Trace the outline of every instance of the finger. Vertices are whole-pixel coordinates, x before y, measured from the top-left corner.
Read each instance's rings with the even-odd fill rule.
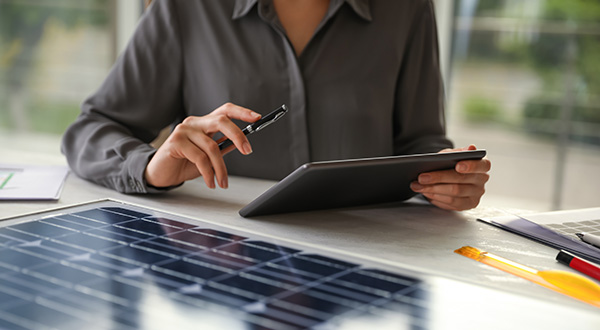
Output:
[[[222,132],[224,136],[220,141],[227,139],[227,138],[231,140],[235,146],[241,153],[246,155],[252,153],[252,148],[247,138],[240,128],[234,123],[231,120],[227,115],[215,112],[203,117],[197,117],[191,116],[186,118],[180,125],[187,127],[193,130],[199,131],[204,135],[211,137],[217,132]],[[212,141],[216,144],[217,142]]]
[[[438,171],[422,173],[418,176],[418,183],[424,185],[436,184],[445,183],[454,183],[471,184],[482,185],[486,183],[489,179],[489,174],[485,173],[459,173],[454,170],[444,170],[442,171]]]
[[[225,139],[229,139],[233,144],[242,154],[247,155],[251,154],[253,151],[248,139],[241,129],[226,117],[219,117],[215,119],[214,127],[218,129],[223,134]],[[226,153],[234,149],[229,147],[225,148]]]
[[[457,148],[447,148],[440,151],[439,153],[455,152],[460,151],[464,151],[477,150],[477,148],[475,145],[471,144],[471,145],[465,147]]]
[[[491,169],[491,162],[488,158],[484,158],[480,160],[466,160],[458,162],[455,167],[456,171],[460,173],[488,173]]]
[[[176,144],[177,148],[181,149],[185,158],[193,162],[205,181],[208,187],[215,188],[214,179],[216,177],[218,184],[223,188],[228,188],[227,170],[221,152],[213,139],[195,129],[189,125],[183,124],[179,124],[176,129],[177,135],[179,140]]]
[[[486,192],[483,186],[471,184],[446,184],[424,185],[418,184],[420,183],[412,182],[410,186],[413,191],[418,193],[427,194],[432,194],[448,196],[453,197],[468,197],[481,196]]]
[[[217,145],[213,140],[189,124],[190,120],[185,119],[184,123],[179,124],[171,135],[169,141],[175,154],[179,154],[184,158],[193,163],[209,188],[215,188],[214,180],[215,172],[213,168],[218,169],[218,174],[217,179],[220,185],[226,180],[226,172],[223,160]],[[219,157],[215,159],[215,150]]]
[[[252,123],[256,121],[262,117],[262,115],[249,109],[230,103],[226,103],[214,111],[213,114],[223,114],[228,118],[237,119]],[[225,124],[220,130],[224,135],[232,141],[235,146],[242,154],[247,155],[252,153],[252,148],[246,136],[239,127],[231,122],[231,125],[228,121],[221,123]],[[226,154],[233,150],[234,148],[227,147],[221,154]],[[224,118],[217,118],[221,120]]]
[[[197,125],[202,131],[211,136],[217,132],[223,133],[224,137],[230,139],[239,151],[243,154],[247,155],[252,153],[252,148],[246,136],[242,131],[231,119],[239,119],[251,122],[258,120],[261,116],[259,114],[247,109],[233,105],[227,104],[209,114],[209,115],[202,117],[202,121],[196,121],[191,125]]]
[[[215,189],[214,176],[214,172],[208,156],[193,143],[190,141],[187,143],[182,143],[178,145],[178,152],[182,154],[183,157],[191,162],[195,165],[206,184],[210,189]]]
[[[224,155],[228,154],[230,152],[235,149],[236,149],[236,145],[232,144],[224,148],[221,147],[221,143],[229,139],[225,136],[222,137],[215,141],[219,146],[219,148],[223,148],[221,150],[221,154]]]
[[[190,136],[194,144],[197,145],[201,152],[203,152],[207,155],[208,159],[218,183],[221,188],[226,189],[228,186],[228,180],[227,169],[220,150],[216,142],[211,138],[205,135],[197,134]]]
[[[224,155],[225,155],[232,151],[236,149],[236,146],[235,145],[231,145],[221,150],[221,154]]]
[[[230,103],[225,103],[220,107],[211,113],[214,114],[223,114],[230,118],[242,120],[246,122],[254,122],[261,118],[261,114],[258,113],[246,108]]]
[[[434,200],[430,200],[430,203],[438,207],[439,208],[452,211],[460,211],[459,209],[452,205],[444,203]]]
[[[432,194],[423,194],[431,203],[441,208],[449,210],[460,211],[471,209],[475,207],[479,204],[480,198],[466,197],[455,197],[442,195]]]

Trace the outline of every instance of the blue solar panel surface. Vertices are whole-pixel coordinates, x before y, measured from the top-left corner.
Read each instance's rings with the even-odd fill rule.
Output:
[[[0,228],[0,328],[15,329],[129,329],[146,328],[295,329],[310,328],[333,329],[345,325],[378,322],[392,328],[424,329],[427,312],[427,287],[417,278],[375,268],[364,267],[357,263],[272,243],[267,240],[215,229],[212,225],[197,221],[173,220],[174,216],[114,202],[115,206],[98,206],[93,203],[82,209],[50,216],[42,214],[29,221]]]

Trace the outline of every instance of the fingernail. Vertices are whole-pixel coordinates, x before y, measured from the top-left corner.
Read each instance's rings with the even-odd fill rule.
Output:
[[[419,183],[427,183],[431,182],[432,179],[430,175],[428,174],[421,174],[418,178]]]
[[[413,191],[417,191],[417,192],[422,190],[424,188],[421,184],[414,182],[410,184],[410,186]]]
[[[457,171],[462,172],[466,172],[468,168],[469,167],[465,164],[459,163],[457,166]]]
[[[262,115],[258,113],[254,112],[252,114],[253,117],[258,118],[262,117]]]
[[[227,189],[228,187],[228,180],[227,178],[223,178],[221,181],[220,185],[222,189]]]
[[[249,143],[248,142],[244,142],[242,146],[243,151],[245,155],[248,155],[252,153],[253,152],[251,147]]]

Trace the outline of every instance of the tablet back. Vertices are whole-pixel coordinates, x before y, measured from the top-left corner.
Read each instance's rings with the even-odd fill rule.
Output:
[[[281,213],[337,208],[407,200],[416,194],[410,189],[410,183],[416,180],[420,173],[453,168],[458,161],[468,159],[482,159],[486,153],[485,149],[471,151],[384,157],[308,163],[303,165],[279,182],[239,211],[240,215],[244,217]]]

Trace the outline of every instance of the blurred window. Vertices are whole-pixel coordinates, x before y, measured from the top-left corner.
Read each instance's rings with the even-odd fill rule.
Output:
[[[488,150],[493,163],[492,179],[488,185],[489,198],[495,197],[496,204],[504,198],[507,204],[524,207],[535,205],[536,209],[554,209],[598,206],[598,194],[600,190],[600,92],[600,1],[578,0],[455,0],[453,6],[445,6],[452,10],[452,48],[447,80],[449,133],[459,145],[473,143]]]
[[[0,0],[0,130],[13,133],[34,132],[50,133],[57,135],[61,134],[69,123],[73,121],[79,112],[79,106],[84,98],[97,88],[113,62],[115,52],[114,23],[112,16],[114,2],[107,0]]]

